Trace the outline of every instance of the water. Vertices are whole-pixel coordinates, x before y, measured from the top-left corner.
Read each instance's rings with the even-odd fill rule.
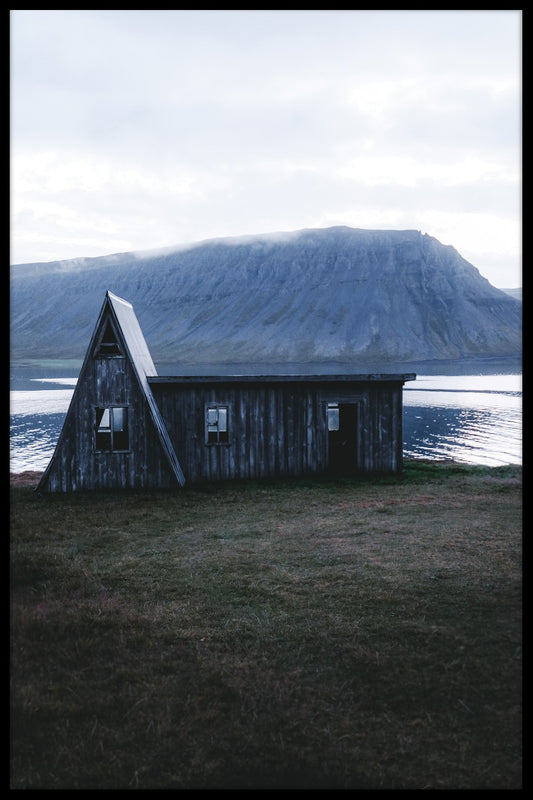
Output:
[[[464,463],[491,466],[522,463],[522,374],[499,375],[418,376],[416,381],[404,385],[404,457],[411,458],[448,459]]]
[[[53,454],[71,399],[76,379],[70,379],[70,389],[43,389],[11,390],[10,427],[10,471],[16,473],[28,470],[42,471],[46,468]]]
[[[520,373],[513,374],[417,375],[417,380],[404,385],[404,454],[405,458],[449,459],[457,462],[490,466],[522,463],[522,377]],[[19,369],[12,374],[10,421],[10,471],[18,473],[28,470],[43,471],[52,457],[77,379],[71,370],[58,370],[49,377],[34,369]]]

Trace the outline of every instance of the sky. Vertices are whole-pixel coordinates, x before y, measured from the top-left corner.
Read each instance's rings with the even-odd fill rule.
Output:
[[[245,11],[229,10],[11,10],[10,15],[10,70],[11,264],[52,261],[158,249],[218,238],[344,225],[357,229],[417,229],[454,248],[498,289],[522,286],[522,10]]]

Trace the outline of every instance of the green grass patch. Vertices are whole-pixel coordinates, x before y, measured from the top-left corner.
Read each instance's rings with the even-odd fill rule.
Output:
[[[401,476],[371,480],[254,482],[166,492],[86,493],[40,497],[30,488],[13,488],[11,501],[11,789],[521,789],[521,777],[521,467],[490,468],[409,462]]]

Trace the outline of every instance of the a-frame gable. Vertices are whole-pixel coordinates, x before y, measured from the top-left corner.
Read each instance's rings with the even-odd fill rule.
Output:
[[[87,446],[83,447],[79,441],[73,441],[78,427],[73,420],[85,404],[82,394],[94,389],[94,365],[97,360],[104,368],[106,359],[120,359],[127,362],[127,371],[137,385],[137,396],[144,397],[148,423],[155,432],[155,437],[162,449],[164,461],[179,485],[184,486],[185,478],[166,428],[146,377],[158,375],[137,319],[131,304],[108,291],[105,297],[80,373],[54,454],[37,487],[37,491],[52,491],[50,483],[61,484],[63,490],[68,490],[66,484],[73,489],[78,482],[74,477],[67,478],[52,475],[60,469],[61,455],[68,451],[68,461],[78,461],[78,469],[83,469],[82,460],[87,457]],[[101,419],[103,426],[109,418],[107,410],[103,407]],[[143,453],[135,453],[136,459],[143,458]],[[118,408],[115,416],[120,417]],[[118,368],[119,375],[124,370]],[[102,442],[106,434],[101,434]]]
[[[185,485],[185,477],[176,455],[167,430],[147,380],[148,376],[156,376],[157,372],[138,321],[131,304],[108,291],[106,295],[124,338],[126,349],[148,403],[152,419],[158,433],[160,441],[174,475],[181,486]]]

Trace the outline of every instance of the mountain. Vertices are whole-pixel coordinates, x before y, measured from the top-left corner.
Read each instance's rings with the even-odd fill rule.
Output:
[[[155,362],[193,363],[308,362],[382,363],[465,358],[518,356],[521,352],[521,301],[488,283],[455,249],[420,231],[370,230],[335,227],[286,233],[216,239],[176,248],[36,264],[14,265],[11,270],[11,360],[83,358],[107,289],[133,304]]]
[[[509,295],[518,299],[522,302],[522,289],[521,287],[519,288],[502,288],[502,291]]]

